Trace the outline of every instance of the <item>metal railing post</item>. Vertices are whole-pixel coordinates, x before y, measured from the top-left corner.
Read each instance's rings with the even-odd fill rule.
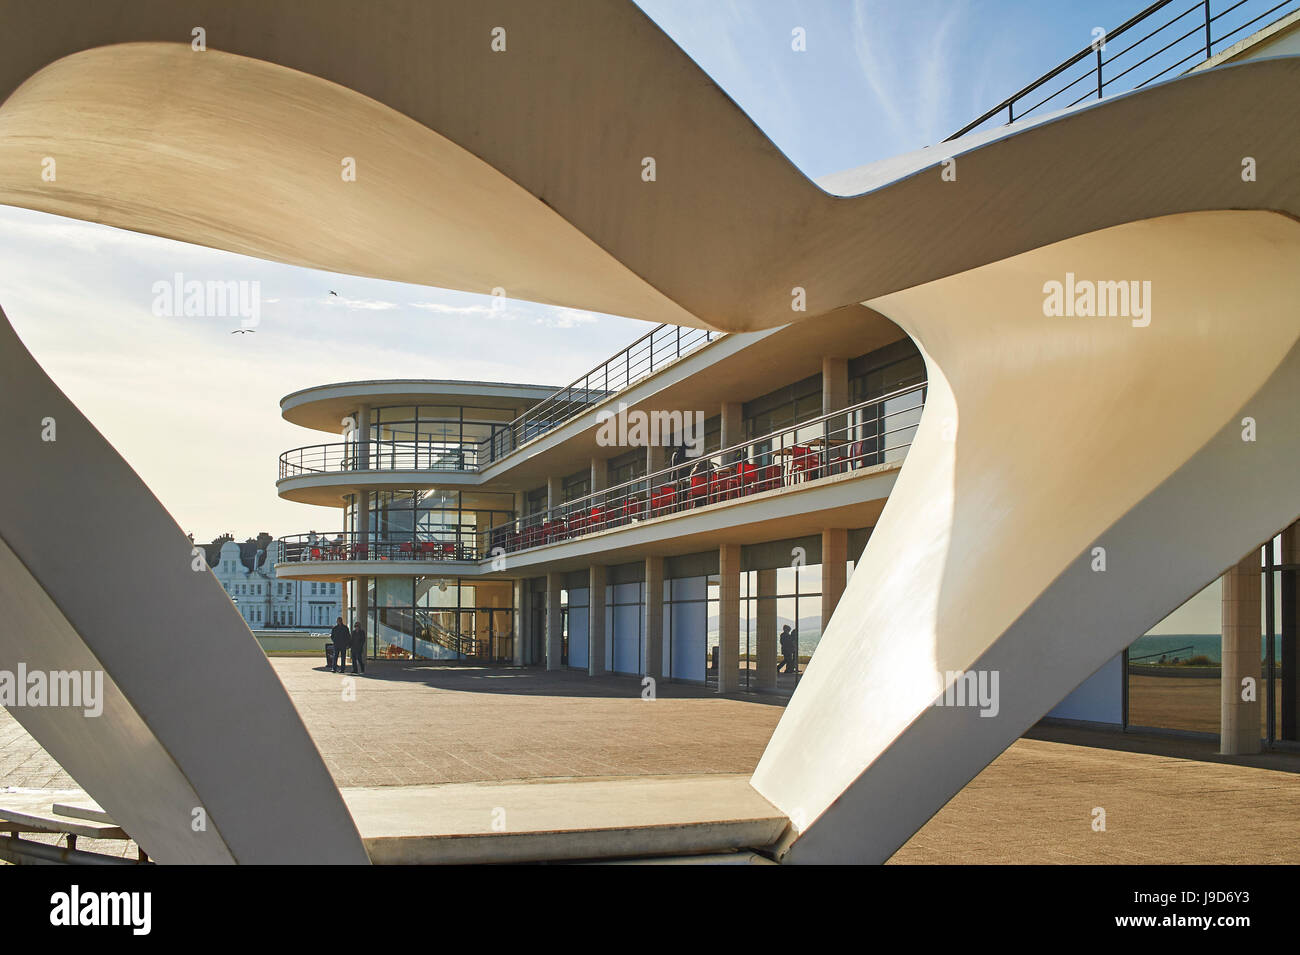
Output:
[[[1103,98],[1103,85],[1102,68],[1103,64],[1102,51],[1102,43],[1098,43],[1096,50],[1097,93],[1098,100]]]
[[[1211,20],[1210,0],[1204,0],[1205,18],[1205,30],[1206,58],[1209,59],[1212,55]]]

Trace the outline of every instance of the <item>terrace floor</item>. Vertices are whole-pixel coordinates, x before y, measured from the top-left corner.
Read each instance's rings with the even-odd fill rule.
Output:
[[[754,768],[783,710],[781,697],[745,696],[724,699],[701,687],[661,684],[655,701],[644,700],[639,679],[524,668],[373,662],[356,682],[355,700],[345,699],[341,677],[327,672],[315,656],[271,658],[339,787],[425,786],[549,778],[748,773]],[[1233,759],[1216,756],[1212,743],[1043,727],[1018,741],[955,797],[891,859],[891,863],[1300,863],[1300,755],[1279,754]],[[0,792],[5,787],[70,790],[77,785],[6,712],[0,711]],[[123,844],[81,841],[79,848],[123,854]],[[1093,829],[1096,808],[1105,809],[1106,831]]]

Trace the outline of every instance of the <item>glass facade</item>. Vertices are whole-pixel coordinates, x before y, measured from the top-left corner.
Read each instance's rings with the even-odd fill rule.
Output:
[[[513,494],[497,492],[434,490],[397,490],[371,492],[368,537],[364,543],[370,553],[380,556],[391,553],[395,556],[423,553],[427,556],[465,560],[480,559],[489,554],[495,532],[505,533],[514,526]],[[347,495],[344,513],[345,529],[351,540],[360,529],[355,495]]]
[[[365,577],[369,603],[369,620],[367,624],[373,657],[384,658],[425,659],[475,659],[505,662],[513,658],[515,629],[514,587],[511,581],[466,581],[453,578],[425,577]],[[349,606],[356,608],[357,581],[349,582]]]

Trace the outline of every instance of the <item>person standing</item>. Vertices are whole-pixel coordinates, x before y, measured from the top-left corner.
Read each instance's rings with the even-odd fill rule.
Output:
[[[331,632],[331,637],[335,652],[334,665],[330,672],[343,672],[347,650],[350,640],[349,630],[339,615]]]
[[[365,673],[365,653],[366,631],[359,618],[351,630],[352,669],[353,673]]]

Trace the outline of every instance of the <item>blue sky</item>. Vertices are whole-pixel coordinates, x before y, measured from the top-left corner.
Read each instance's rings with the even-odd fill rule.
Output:
[[[280,451],[330,439],[283,423],[277,412],[280,396],[321,382],[375,378],[465,378],[565,384],[649,329],[645,322],[520,303],[494,313],[483,296],[314,272],[17,209],[0,207],[0,304],[42,366],[128,460],[182,526],[204,541],[227,529],[241,539],[264,529],[275,535],[338,529],[339,512],[281,501],[273,490]],[[643,0],[642,6],[737,102],[802,171],[814,178],[936,142],[1091,41],[1093,26],[1113,27],[1140,8],[1142,0],[951,0],[851,2],[847,0]],[[232,321],[157,317],[151,312],[152,284],[177,272],[189,278],[259,280],[265,308],[256,335],[231,335]],[[791,51],[791,30],[806,30],[807,52]]]

